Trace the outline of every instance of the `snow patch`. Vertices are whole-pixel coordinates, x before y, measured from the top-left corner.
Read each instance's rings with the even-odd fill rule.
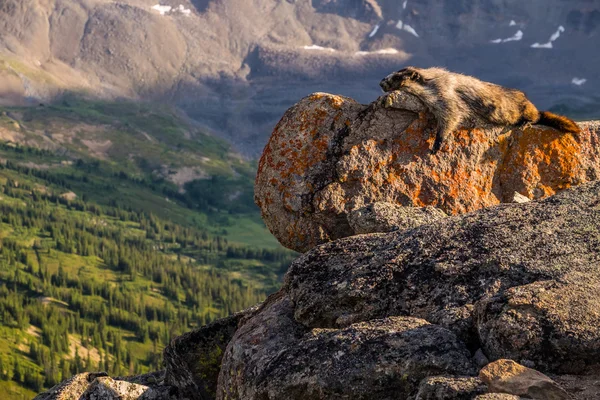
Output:
[[[523,32],[520,30],[519,29],[512,37],[504,39],[503,42],[515,41],[519,41],[522,40],[523,36]]]
[[[181,4],[177,7],[173,7],[165,5],[164,5],[157,4],[152,7],[152,9],[158,11],[162,16],[169,14],[179,13],[186,16],[190,16],[191,14],[191,10],[186,8]]]
[[[489,41],[492,43],[503,43],[513,41],[518,41],[522,40],[523,36],[523,32],[520,30],[518,30],[513,36],[505,39],[496,39]]]
[[[404,24],[402,20],[401,20],[396,24],[396,28],[400,30],[403,30],[415,36],[415,37],[419,37],[418,33],[417,33],[413,27],[407,24]]]
[[[559,38],[561,33],[564,32],[565,32],[565,28],[561,25],[555,33],[551,36],[550,41],[551,42],[552,42]]]
[[[572,80],[572,84],[579,86],[580,86],[586,83],[588,79],[575,77]]]
[[[369,35],[369,38],[371,38],[376,35],[376,34],[378,31],[380,27],[379,23],[378,26],[377,24]]]
[[[516,21],[512,20],[511,20],[509,24],[509,26],[515,26],[516,25]]]
[[[171,6],[163,6],[159,4],[156,5],[151,8],[157,11],[162,15],[166,15],[165,14],[170,12],[172,8]]]
[[[536,42],[530,46],[533,48],[543,48],[552,49],[553,47],[552,43],[560,37],[561,33],[565,32],[565,28],[561,25],[562,26],[559,26],[556,32],[552,34],[549,40],[549,42],[541,44]]]
[[[327,51],[331,52],[335,52],[336,50],[337,49],[323,47],[321,46],[315,45],[312,45],[308,46],[303,46],[303,49],[308,50]]]
[[[406,24],[404,26],[404,30],[413,35],[416,37],[420,37],[419,36],[415,30],[410,25]]]
[[[405,0],[403,3],[402,7],[404,8],[402,9],[406,9],[408,1],[409,0]]]
[[[388,55],[398,54],[400,52],[396,49],[392,48],[384,48],[386,49],[382,49],[370,52],[368,51],[359,51],[354,54],[357,56],[361,56],[377,54]]]

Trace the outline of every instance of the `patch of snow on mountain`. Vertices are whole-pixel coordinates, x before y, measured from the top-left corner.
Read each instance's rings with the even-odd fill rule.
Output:
[[[509,24],[509,26],[515,26],[516,24],[517,23],[513,20],[511,20]]]
[[[308,50],[327,51],[331,52],[335,52],[336,50],[337,49],[323,47],[321,46],[315,45],[312,45],[308,46],[303,46],[303,49]]]
[[[515,41],[519,41],[522,40],[523,36],[523,32],[520,30],[519,30],[511,37],[503,40],[503,42]]]
[[[513,36],[505,39],[496,39],[489,41],[492,43],[503,43],[513,41],[518,41],[522,40],[523,36],[523,32],[520,30],[518,30]]]
[[[580,78],[574,77],[572,80],[572,84],[579,86],[580,86],[586,83],[587,81],[588,80],[584,78]]]
[[[565,28],[561,25],[562,26],[559,26],[556,32],[551,35],[549,42],[541,44],[536,42],[530,46],[533,48],[543,48],[552,49],[553,47],[552,42],[556,40],[560,37],[561,33],[565,32]]]
[[[180,4],[176,11],[178,11],[184,15],[189,16],[191,14],[191,10],[190,9],[186,9],[183,5]]]
[[[419,36],[415,30],[415,29],[410,26],[411,25],[405,24],[403,29],[409,33],[415,36],[415,37],[419,37]]]
[[[156,4],[156,5],[152,7],[152,9],[157,11],[163,16],[168,14],[179,13],[188,16],[191,14],[191,10],[186,8],[181,4],[177,7],[172,8],[174,7],[164,5]]]
[[[379,23],[378,26],[377,24],[369,35],[369,38],[371,38],[376,35],[376,34],[378,31],[380,27]]]
[[[376,54],[387,55],[399,54],[399,51],[393,48],[384,48],[386,49],[382,49],[370,52],[368,51],[359,51],[354,54],[357,56],[363,56]]]
[[[169,12],[171,11],[172,7],[170,6],[163,6],[159,4],[157,4],[152,7],[152,8],[160,13],[160,15],[164,15]]]
[[[403,9],[406,9],[408,1],[409,0],[405,0],[403,3]]]
[[[550,41],[552,42],[559,38],[561,33],[564,32],[565,32],[565,28],[561,25],[555,33],[551,36]]]
[[[543,44],[537,43],[535,43],[530,46],[533,48],[543,48],[552,49],[553,47],[552,42],[548,42]]]
[[[414,28],[407,24],[404,24],[402,20],[401,20],[396,24],[396,28],[400,30],[403,30],[415,36],[415,37],[419,37],[419,36],[415,30]]]

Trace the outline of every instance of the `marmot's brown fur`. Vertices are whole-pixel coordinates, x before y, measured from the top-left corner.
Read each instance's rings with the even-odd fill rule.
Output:
[[[385,92],[400,90],[412,94],[419,98],[436,118],[438,123],[438,130],[432,152],[437,152],[448,135],[457,130],[461,124],[474,115],[494,125],[509,126],[532,124],[540,124],[554,128],[565,133],[577,134],[581,131],[576,123],[569,118],[548,112],[540,112],[527,98],[525,94],[521,91],[482,81],[470,76],[450,72],[442,68],[425,68],[407,67],[388,76],[381,81],[380,85]]]

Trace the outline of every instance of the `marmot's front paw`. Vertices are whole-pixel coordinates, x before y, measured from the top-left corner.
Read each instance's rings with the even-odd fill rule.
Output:
[[[378,99],[378,106],[382,107],[383,108],[392,108],[395,102],[394,100],[393,91],[382,96]]]

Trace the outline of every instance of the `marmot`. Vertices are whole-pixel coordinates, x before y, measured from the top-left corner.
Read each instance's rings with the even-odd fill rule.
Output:
[[[470,76],[450,72],[442,68],[425,68],[407,67],[389,75],[380,82],[382,89],[387,92],[399,90],[412,94],[419,98],[436,118],[438,123],[438,130],[432,151],[436,153],[446,138],[471,116],[475,115],[493,125],[510,126],[533,124],[541,124],[566,133],[577,134],[581,131],[576,123],[569,118],[548,112],[540,112],[527,98],[525,94],[521,91],[482,81]]]

